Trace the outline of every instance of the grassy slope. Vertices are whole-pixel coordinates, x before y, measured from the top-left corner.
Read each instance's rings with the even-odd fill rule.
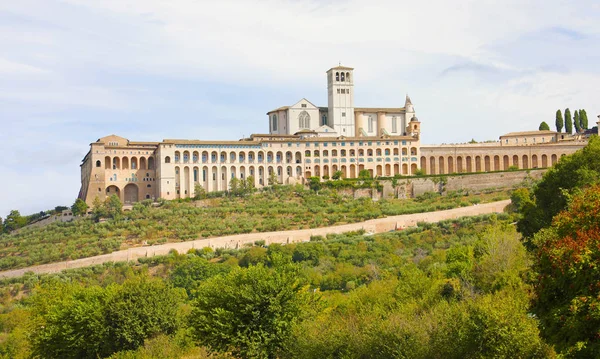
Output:
[[[99,223],[87,219],[66,223],[55,223],[42,228],[25,228],[14,234],[4,234],[0,236],[0,266],[2,270],[58,261],[87,257],[139,245],[182,241],[233,234],[321,227],[337,224],[349,223],[393,215],[441,210],[508,198],[508,191],[466,196],[462,193],[452,193],[444,197],[434,196],[416,199],[373,201],[367,198],[355,199],[338,195],[335,191],[324,190],[317,194],[313,192],[287,186],[274,191],[260,192],[246,198],[221,198],[205,200],[201,203],[183,202],[168,202],[158,208],[138,206],[131,212],[126,212],[122,219]]]

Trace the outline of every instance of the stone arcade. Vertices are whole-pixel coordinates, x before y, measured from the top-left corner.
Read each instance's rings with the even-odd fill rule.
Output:
[[[268,112],[269,134],[256,134],[238,141],[164,140],[160,142],[136,142],[114,135],[103,137],[90,144],[90,150],[82,160],[80,198],[91,204],[95,197],[104,198],[116,193],[125,204],[147,199],[172,199],[193,197],[195,185],[199,183],[207,192],[227,190],[231,178],[245,179],[252,175],[256,187],[266,186],[269,176],[274,173],[281,184],[303,183],[311,176],[327,177],[340,170],[344,178],[356,178],[361,170],[367,170],[374,176],[414,175],[419,169],[428,174],[501,171],[513,166],[520,168],[542,168],[551,166],[563,156],[572,153],[585,146],[586,142],[551,131],[538,131],[511,133],[500,137],[500,141],[491,143],[421,146],[421,129],[411,99],[406,95],[404,107],[372,108],[354,107],[354,68],[339,66],[327,70],[328,107],[318,107],[304,98],[290,106],[283,106]]]

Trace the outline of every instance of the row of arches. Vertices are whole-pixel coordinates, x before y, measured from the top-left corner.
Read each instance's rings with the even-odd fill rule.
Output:
[[[350,82],[350,73],[348,72],[336,72],[335,75],[336,81],[349,82]]]
[[[104,168],[107,169],[119,170],[123,169],[142,170],[155,170],[154,157],[140,157],[139,159],[136,157],[126,157],[128,156],[120,157],[114,157],[106,156],[104,160]],[[100,160],[97,160],[95,164],[96,167],[102,167],[102,164]]]
[[[391,155],[398,156],[401,154],[403,156],[409,156],[407,155],[416,156],[417,154],[417,147],[411,147],[410,149],[405,147],[400,150],[399,148],[379,148],[373,149],[369,148],[365,150],[366,149],[357,149],[359,150],[351,149],[347,150],[343,149],[339,151],[335,149],[331,150],[315,150],[311,151],[306,149],[304,153],[305,157],[311,157],[309,156],[320,157],[328,157],[330,156],[335,157],[339,156],[344,157],[348,156],[352,157],[356,157],[358,153],[358,157],[369,156],[389,156]]]
[[[107,197],[108,197],[114,194],[118,196],[122,203],[127,204],[132,204],[141,200],[142,199],[151,199],[151,194],[147,191],[145,192],[139,187],[135,184],[129,182],[122,190],[116,185],[111,185],[106,188],[105,193]]]
[[[174,155],[174,162],[178,164],[181,163],[201,163],[205,164],[212,163],[273,163],[298,164],[302,163],[303,157],[344,157],[348,156],[352,157],[375,156],[416,156],[418,152],[416,147],[405,147],[401,149],[397,148],[355,149],[309,150],[305,150],[303,153],[299,151],[242,151],[238,152],[214,151],[205,151],[201,152],[195,151],[176,151]],[[165,156],[165,163],[171,163],[171,157]]]
[[[421,156],[420,161],[420,167],[427,174],[440,174],[463,173],[501,171],[509,170],[511,168],[523,169],[546,168],[551,166],[558,162],[559,158],[557,154],[546,155],[545,153],[540,156],[536,154],[530,155],[525,154],[523,155],[490,155],[444,156]],[[565,154],[561,154],[560,157],[565,156]]]
[[[302,157],[301,152],[283,151],[248,151],[232,152],[220,151],[205,151],[201,152],[195,151],[191,152],[187,151],[182,152],[176,151],[174,155],[174,163],[256,163],[291,163],[301,163]],[[165,163],[171,163],[170,156],[165,156]]]

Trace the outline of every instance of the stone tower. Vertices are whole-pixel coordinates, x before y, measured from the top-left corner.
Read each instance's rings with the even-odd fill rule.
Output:
[[[339,135],[350,137],[355,135],[354,105],[353,68],[341,66],[331,68],[327,71],[328,91],[328,125],[336,130]]]

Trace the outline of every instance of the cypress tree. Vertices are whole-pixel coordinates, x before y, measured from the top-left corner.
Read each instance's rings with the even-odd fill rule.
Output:
[[[562,132],[562,129],[564,124],[561,110],[560,109],[556,111],[556,123],[555,121],[556,127],[556,131],[558,132]]]
[[[579,133],[581,128],[580,118],[579,113],[577,110],[575,110],[574,115],[574,119],[573,121],[575,129],[575,133]]]
[[[587,130],[588,128],[588,120],[586,111],[583,109],[582,108],[579,112],[581,127],[582,129]]]
[[[565,132],[569,134],[573,133],[572,132],[572,126],[573,126],[571,114],[571,113],[568,107],[565,109],[564,118]]]
[[[539,129],[540,131],[545,130],[550,130],[549,126],[546,122],[542,122],[539,126]]]

